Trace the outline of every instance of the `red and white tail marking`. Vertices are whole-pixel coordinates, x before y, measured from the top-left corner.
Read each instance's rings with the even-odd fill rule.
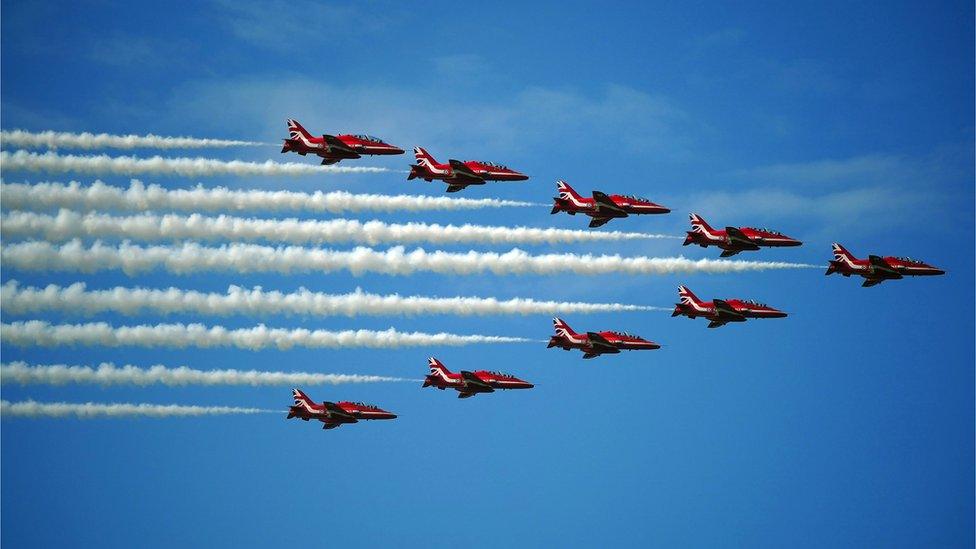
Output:
[[[289,118],[287,121],[290,139],[297,139],[307,146],[311,146],[313,145],[311,141],[312,136],[298,121]]]
[[[695,213],[691,213],[689,217],[691,222],[692,230],[694,232],[700,233],[712,238],[715,237],[714,231],[710,225],[699,215]]]
[[[430,356],[429,361],[430,375],[438,377],[447,382],[452,382],[449,370],[437,359]]]
[[[439,163],[427,151],[421,147],[414,147],[414,154],[418,164],[426,169],[430,172],[436,174],[447,174],[448,170],[441,168]]]
[[[566,322],[559,318],[553,318],[553,321],[556,335],[560,337],[576,343],[581,343],[583,340]]]
[[[850,267],[855,267],[855,257],[839,243],[833,243],[832,247],[835,260],[845,264]]]
[[[706,312],[707,310],[702,304],[701,300],[689,289],[683,285],[678,287],[678,291],[680,302],[684,305],[688,306],[700,312]]]
[[[314,402],[305,394],[299,389],[295,388],[293,391],[293,396],[295,405],[300,407],[310,412],[315,412]]]
[[[583,206],[584,204],[579,194],[568,184],[565,181],[559,180],[556,184],[560,199],[568,201],[577,206]]]

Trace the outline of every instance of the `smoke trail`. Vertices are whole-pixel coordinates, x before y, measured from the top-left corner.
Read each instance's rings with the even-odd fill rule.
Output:
[[[533,256],[517,248],[504,253],[470,251],[465,253],[431,252],[418,248],[408,253],[403,247],[394,247],[383,251],[362,247],[347,251],[289,246],[274,247],[249,244],[230,244],[217,247],[205,247],[195,243],[186,243],[175,246],[139,246],[124,242],[115,248],[96,241],[90,248],[76,240],[59,246],[47,242],[31,241],[7,245],[0,249],[0,260],[8,269],[95,272],[111,269],[121,269],[130,276],[159,267],[177,274],[211,271],[233,271],[239,273],[275,272],[285,274],[301,272],[330,272],[346,270],[357,276],[366,273],[380,273],[400,276],[423,272],[458,275],[468,275],[489,272],[499,275],[576,273],[582,275],[595,275],[613,273],[638,274],[709,273],[730,273],[776,269],[821,268],[815,265],[783,262],[702,259],[694,260],[681,257],[622,257],[618,255],[545,254]]]
[[[20,130],[0,131],[0,146],[12,146],[30,149],[39,148],[57,149],[61,148],[90,150],[107,148],[120,149],[152,148],[161,149],[217,148],[222,147],[255,146],[268,145],[263,143],[249,141],[182,137],[167,137],[150,134],[146,135],[116,135],[103,133],[95,134],[87,132],[77,133],[48,131],[32,132]]]
[[[155,418],[201,416],[212,415],[277,413],[279,411],[263,409],[217,406],[197,406],[140,404],[121,403],[117,404],[79,403],[42,403],[31,400],[19,402],[10,402],[6,400],[0,400],[0,417],[6,418],[15,417],[35,418],[48,417],[67,417],[72,416],[82,419],[92,419],[100,417],[132,417],[139,416]]]
[[[145,214],[123,217],[94,213],[83,214],[63,209],[56,216],[20,211],[1,215],[0,230],[7,237],[39,236],[49,241],[63,241],[75,238],[109,238],[124,237],[148,241],[193,239],[208,241],[223,240],[246,241],[258,240],[284,242],[292,244],[357,243],[369,244],[426,242],[436,244],[478,243],[489,244],[548,244],[645,239],[683,238],[668,235],[613,231],[603,232],[549,228],[507,227],[466,224],[460,226],[419,223],[393,224],[375,220],[366,222],[348,219],[319,220],[243,218],[223,215],[211,217],[194,214],[187,216],[172,214],[163,215]]]
[[[401,378],[369,375],[311,373],[303,372],[283,372],[229,369],[204,371],[183,366],[172,368],[161,365],[155,365],[145,369],[130,365],[117,367],[112,363],[102,363],[96,368],[85,366],[72,366],[60,364],[30,366],[24,362],[0,364],[0,383],[64,385],[70,383],[83,383],[109,385],[118,384],[130,384],[144,386],[157,383],[169,386],[202,385],[210,386],[219,385],[279,386],[284,385],[336,385],[350,383],[360,383],[414,381]]]
[[[225,175],[248,176],[285,176],[318,175],[333,173],[375,173],[390,172],[387,168],[374,167],[328,166],[300,163],[279,163],[268,160],[262,163],[234,160],[230,161],[201,158],[166,158],[158,156],[143,158],[128,156],[111,157],[106,155],[89,156],[63,155],[54,152],[36,153],[19,150],[12,153],[0,150],[0,164],[5,170],[16,171],[126,175],[153,174],[191,176],[212,176]]]
[[[206,188],[200,185],[190,189],[168,189],[155,184],[148,185],[133,179],[127,189],[111,186],[97,180],[87,188],[74,181],[67,184],[52,182],[29,184],[0,182],[0,197],[5,208],[28,210],[44,210],[62,207],[79,210],[119,210],[123,211],[174,210],[195,212],[232,211],[238,212],[255,211],[297,211],[338,213],[369,211],[395,212],[400,211],[466,210],[484,208],[540,206],[544,204],[494,199],[476,199],[435,196],[354,194],[343,191],[305,193],[290,191],[234,190],[223,187]]]
[[[134,315],[149,311],[162,314],[189,313],[212,316],[247,315],[255,316],[288,315],[330,316],[451,314],[460,316],[554,314],[641,311],[669,311],[673,308],[615,303],[596,303],[545,301],[521,298],[498,300],[494,298],[466,297],[443,298],[418,296],[382,295],[366,293],[359,289],[348,294],[329,294],[313,292],[303,288],[293,293],[229,286],[226,294],[208,293],[176,288],[158,289],[115,287],[107,290],[87,290],[85,283],[80,282],[64,287],[51,284],[43,288],[20,287],[18,281],[12,280],[0,285],[0,306],[8,315],[54,311],[62,313],[88,315],[106,312]]]
[[[400,332],[392,328],[383,331],[365,330],[348,330],[340,331],[269,328],[262,324],[252,328],[228,329],[222,326],[207,327],[201,324],[163,324],[114,327],[104,322],[81,324],[53,325],[45,321],[32,320],[0,324],[0,342],[22,347],[31,346],[51,347],[77,345],[117,347],[121,346],[183,348],[191,347],[204,348],[232,347],[254,351],[271,348],[286,350],[296,347],[313,348],[393,348],[436,345],[459,346],[481,343],[513,343],[534,341],[526,338],[477,335],[460,335],[445,333]]]

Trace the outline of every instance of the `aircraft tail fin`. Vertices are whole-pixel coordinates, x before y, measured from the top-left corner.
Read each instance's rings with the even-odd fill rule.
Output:
[[[577,335],[567,323],[559,317],[553,318],[554,328],[557,335],[565,337]]]
[[[569,184],[562,180],[558,180],[556,183],[557,191],[559,194],[559,198],[565,200],[578,199],[582,198]]]
[[[679,298],[682,304],[688,305],[693,304],[700,304],[701,300],[688,288],[686,286],[680,285],[678,289]]]
[[[689,216],[690,218],[691,224],[693,231],[698,232],[704,232],[708,233],[713,232],[712,228],[700,215],[692,212]]]
[[[313,402],[304,392],[297,388],[293,388],[293,395],[294,401],[296,406],[303,406],[313,404]]]
[[[832,249],[835,260],[839,261],[843,261],[852,262],[856,257],[848,251],[845,247],[838,243],[832,243]]]
[[[420,146],[414,148],[414,154],[418,164],[428,169],[436,167],[438,164],[436,160],[430,153]]]
[[[313,136],[296,120],[288,118],[287,121],[290,139],[298,139],[302,137],[309,139]]]

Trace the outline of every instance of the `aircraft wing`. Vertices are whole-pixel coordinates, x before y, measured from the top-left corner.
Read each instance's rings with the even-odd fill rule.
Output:
[[[620,206],[613,202],[608,195],[600,191],[593,191],[592,195],[597,211],[602,214],[609,215],[616,217],[627,217],[627,213]]]
[[[477,392],[493,392],[494,390],[489,384],[479,378],[470,371],[461,371],[460,374],[466,386],[464,392],[468,392],[472,393]]]
[[[755,244],[752,240],[739,229],[734,227],[726,227],[726,233],[730,241],[742,249],[751,250],[758,250],[759,246]]]
[[[594,352],[598,353],[619,353],[620,351],[614,344],[596,332],[587,332],[589,342]]]
[[[452,181],[455,181],[462,185],[479,184],[484,184],[485,182],[484,178],[475,173],[462,162],[451,158],[449,161],[454,176]]]
[[[744,315],[735,310],[728,302],[718,299],[713,299],[717,320],[723,323],[730,322],[744,321],[745,319]]]
[[[336,422],[323,419],[319,421],[323,422],[323,429],[333,429],[338,427],[342,424],[340,422]]]
[[[337,419],[330,422],[338,423],[340,418],[353,422],[357,421],[354,416],[340,407],[336,404],[331,402],[324,402],[323,404],[330,420],[335,417]]]
[[[360,155],[342,141],[336,137],[331,135],[323,135],[324,142],[328,147],[330,153],[335,154],[347,155],[351,158],[360,158]]]
[[[596,228],[604,225],[614,218],[612,217],[595,217],[590,220],[589,227],[592,228]]]
[[[869,255],[869,263],[875,272],[884,278],[899,279],[903,276],[893,267],[882,258],[875,255]]]

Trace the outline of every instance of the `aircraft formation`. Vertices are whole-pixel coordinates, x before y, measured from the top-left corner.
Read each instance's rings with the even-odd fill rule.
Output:
[[[566,182],[556,181],[557,192],[551,213],[581,214],[590,217],[589,228],[601,227],[612,220],[637,215],[668,214],[671,210],[648,199],[593,190],[589,197],[581,195]],[[288,119],[289,138],[285,139],[281,153],[315,154],[327,165],[368,155],[404,155],[404,150],[373,136],[348,134],[313,136],[295,120]],[[425,148],[413,148],[416,164],[411,164],[408,179],[439,180],[447,185],[446,192],[458,192],[472,185],[483,185],[491,181],[520,181],[529,179],[527,175],[501,164],[485,161],[449,159],[447,163],[439,163]],[[690,228],[682,245],[720,248],[722,258],[770,247],[795,247],[803,245],[801,241],[773,229],[729,226],[715,230],[700,214],[690,213]],[[906,257],[868,255],[868,259],[858,259],[841,245],[833,243],[833,257],[825,274],[857,275],[864,279],[862,286],[869,287],[908,276],[943,276],[944,271],[924,262]],[[787,313],[758,301],[734,298],[703,301],[685,286],[678,286],[679,301],[670,316],[708,319],[708,329],[755,319],[786,318]],[[637,335],[610,330],[577,333],[561,318],[553,318],[554,330],[547,347],[581,351],[583,360],[627,351],[660,349],[661,345]],[[505,389],[531,389],[535,385],[510,374],[485,370],[452,372],[436,358],[431,357],[423,387],[434,387],[441,390],[454,389],[461,399]],[[316,404],[299,389],[293,389],[294,405],[289,408],[288,418],[322,421],[324,429],[332,429],[346,423],[375,419],[396,419],[395,414],[366,403],[345,402]]]

